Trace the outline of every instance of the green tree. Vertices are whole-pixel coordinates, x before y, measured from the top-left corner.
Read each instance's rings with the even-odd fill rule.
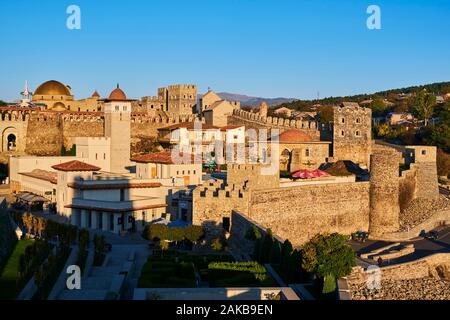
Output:
[[[261,238],[261,234],[259,230],[256,226],[253,225],[253,226],[249,228],[246,232],[245,237],[247,240],[254,241]]]
[[[379,115],[384,113],[386,110],[386,106],[382,98],[377,97],[375,98],[374,98],[371,104],[371,107],[373,114]]]
[[[224,248],[222,239],[219,237],[214,239],[211,245],[212,249],[216,251],[222,251]]]
[[[259,255],[261,264],[262,263],[269,263],[270,261],[270,254],[273,244],[273,237],[271,229],[267,229],[265,235],[261,244],[260,253]]]
[[[281,260],[281,247],[279,242],[275,240],[274,239],[270,254],[270,259],[269,257],[270,263],[279,264]]]
[[[287,267],[288,267],[291,255],[293,251],[293,249],[292,245],[290,241],[286,239],[283,244],[282,246],[281,253],[281,257],[280,266],[283,271],[287,271]]]
[[[159,246],[161,250],[161,257],[163,257],[163,253],[169,249],[169,242],[164,240],[161,240],[159,244]]]
[[[335,290],[336,286],[336,279],[347,275],[351,273],[352,268],[355,264],[355,254],[349,245],[346,242],[348,238],[337,233],[332,234],[319,234],[315,236],[307,243],[302,247],[302,267],[307,271],[325,280],[324,286],[322,292],[325,293],[329,293]]]
[[[194,243],[195,243],[201,239],[204,235],[204,231],[202,226],[199,226],[194,225],[187,227],[185,230],[185,238],[190,241]]]
[[[442,149],[438,149],[437,152],[437,167],[438,175],[441,176],[446,176],[450,175],[450,154],[445,153]]]
[[[436,97],[432,94],[427,93],[425,90],[420,90],[422,91],[417,92],[415,98],[413,102],[413,107],[415,112],[419,119],[423,120],[425,126],[427,126],[430,118],[432,117],[434,110],[435,105],[436,107]]]

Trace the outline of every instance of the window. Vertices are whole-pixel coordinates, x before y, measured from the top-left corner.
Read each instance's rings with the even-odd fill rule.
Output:
[[[119,109],[120,111],[119,106],[115,106],[115,111],[119,111]]]
[[[426,155],[426,150],[422,150],[421,154],[422,152],[422,155]]]
[[[356,134],[357,138],[358,137],[360,136],[360,132],[358,129],[355,134]]]
[[[237,140],[238,139],[238,135],[234,135],[233,138],[233,139]]]
[[[95,157],[95,159],[98,160],[98,154],[96,152]]]
[[[103,154],[103,158],[105,161],[106,157],[106,153]]]
[[[145,226],[146,218],[146,211],[142,211],[142,226]]]
[[[124,189],[120,189],[120,201],[125,201],[125,191]]]
[[[340,135],[343,136],[345,135],[345,133],[342,129]]]
[[[196,170],[193,170],[193,174],[195,175],[196,174]]]
[[[357,124],[361,123],[361,122],[360,118],[356,118],[356,123],[359,123]]]
[[[308,147],[305,151],[305,155],[306,157],[310,157],[310,150]]]
[[[341,123],[345,123],[345,118],[341,118]]]

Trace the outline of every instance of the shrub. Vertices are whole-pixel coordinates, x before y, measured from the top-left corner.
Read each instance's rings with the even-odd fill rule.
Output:
[[[261,238],[261,234],[259,230],[256,226],[253,225],[253,226],[248,229],[245,235],[245,237],[247,240],[254,241]]]

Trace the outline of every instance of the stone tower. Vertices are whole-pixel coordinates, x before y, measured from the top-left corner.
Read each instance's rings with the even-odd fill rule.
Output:
[[[118,87],[112,91],[108,99],[105,99],[104,109],[105,115],[105,136],[110,138],[110,170],[114,173],[126,173],[130,171],[127,168],[131,166],[130,157],[130,142],[131,128],[130,124],[131,118],[131,101],[127,99],[125,93]]]
[[[371,148],[371,109],[361,107],[356,103],[348,102],[344,102],[341,106],[332,108],[334,112],[333,129],[333,157],[335,161],[340,160],[350,160],[364,167],[369,167]]]
[[[166,88],[158,88],[158,96],[163,99],[166,107],[165,111],[175,114],[192,114],[197,102],[197,86],[190,84],[181,84],[177,85],[170,85]]]
[[[259,113],[261,116],[266,118],[267,116],[268,110],[268,106],[266,102],[264,102],[266,101],[262,102],[259,108]]]
[[[395,151],[373,154],[370,156],[370,202],[369,225],[369,233],[373,236],[378,236],[390,232],[396,232],[399,228],[399,216],[400,212],[399,197],[399,163],[401,159],[401,154]]]

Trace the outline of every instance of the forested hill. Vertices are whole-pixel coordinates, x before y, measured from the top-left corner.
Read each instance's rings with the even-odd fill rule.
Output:
[[[350,96],[334,97],[329,97],[317,100],[298,100],[278,105],[277,107],[286,107],[291,109],[295,109],[299,110],[314,104],[327,105],[333,105],[338,104],[344,101],[350,101],[359,102],[370,99],[375,99],[379,98],[386,99],[394,98],[395,95],[402,94],[408,94],[416,92],[424,89],[428,92],[437,95],[445,94],[446,93],[450,93],[450,82],[439,82],[435,83],[417,86],[413,86],[404,88],[393,89],[377,92],[370,94],[362,94]]]

